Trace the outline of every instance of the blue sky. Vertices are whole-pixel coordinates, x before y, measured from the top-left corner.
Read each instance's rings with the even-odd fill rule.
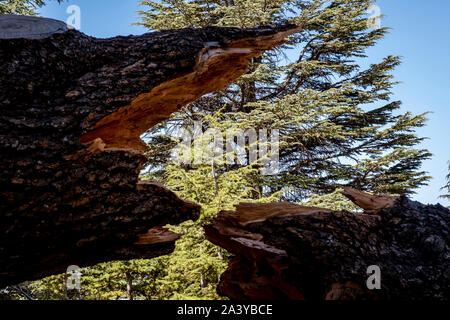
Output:
[[[441,193],[440,188],[446,183],[445,178],[448,172],[448,162],[450,158],[450,31],[450,1],[446,0],[379,0],[377,4],[384,16],[381,25],[393,28],[390,34],[376,46],[368,50],[369,62],[377,62],[387,55],[403,55],[403,64],[394,71],[395,80],[402,83],[393,89],[394,93],[393,99],[403,101],[402,112],[410,111],[415,114],[432,111],[428,125],[418,131],[419,135],[430,138],[421,146],[428,149],[434,154],[432,159],[424,163],[423,170],[428,171],[433,178],[429,185],[419,190],[413,198],[425,203],[440,203],[444,205],[450,205],[449,201],[438,198]],[[94,37],[109,37],[118,35],[141,34],[146,32],[146,28],[131,25],[139,20],[138,9],[139,0],[71,0],[59,5],[54,0],[40,10],[42,16],[66,21],[70,15],[65,11],[70,4],[78,5],[81,10],[81,31]]]

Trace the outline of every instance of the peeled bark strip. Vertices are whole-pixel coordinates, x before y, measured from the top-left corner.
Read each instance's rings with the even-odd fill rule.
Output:
[[[182,200],[161,185],[139,181],[139,173],[148,160],[141,152],[146,148],[140,137],[147,129],[162,121],[186,104],[209,92],[221,89],[245,72],[250,59],[284,42],[287,35],[300,31],[296,26],[286,26],[251,29],[225,28],[189,29],[158,32],[137,36],[96,39],[66,28],[64,23],[48,19],[0,15],[0,170],[0,287],[64,272],[69,265],[87,266],[106,261],[139,258],[148,258],[171,252],[176,236],[156,227],[198,218],[200,206]]]
[[[347,188],[343,194],[366,210],[362,213],[338,212],[317,208],[304,207],[288,203],[260,204],[240,204],[234,212],[220,212],[210,225],[205,226],[206,237],[215,244],[226,249],[235,255],[221,279],[218,292],[232,299],[260,299],[353,300],[357,299],[378,300],[414,300],[429,299],[444,300],[450,298],[450,262],[449,239],[450,211],[439,205],[424,205],[410,200],[405,197],[374,196]],[[377,265],[381,270],[381,290],[368,290],[367,281],[371,274],[367,274],[368,266]]]

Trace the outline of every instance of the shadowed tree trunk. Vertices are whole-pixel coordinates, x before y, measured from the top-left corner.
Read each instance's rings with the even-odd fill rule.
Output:
[[[139,181],[139,174],[147,160],[143,153],[147,147],[140,137],[147,129],[164,120],[183,106],[209,92],[221,89],[245,72],[250,59],[284,42],[286,36],[300,30],[294,26],[278,26],[254,29],[223,28],[191,29],[157,32],[136,36],[96,39],[67,28],[63,22],[40,18],[0,15],[0,254],[0,287],[64,272],[69,265],[87,266],[106,261],[153,257],[171,252],[178,235],[158,227],[197,218],[200,211],[199,205],[184,201],[159,184]]]
[[[129,270],[128,272],[127,270],[126,275],[126,284],[127,300],[133,300],[133,294],[132,290],[133,284],[133,279]]]
[[[226,272],[221,276],[218,292],[232,299],[296,299],[319,300],[327,299],[340,300],[366,299],[370,300],[385,299],[419,300],[426,299],[446,300],[450,295],[450,260],[449,241],[450,211],[439,205],[425,205],[409,200],[405,197],[373,196],[349,188],[343,193],[365,211],[360,213],[338,212],[318,208],[304,207],[290,203],[256,204],[240,204],[234,212],[220,212],[205,229],[207,239],[235,254]],[[367,284],[375,281],[370,266],[379,267],[381,286],[380,290],[370,290]]]

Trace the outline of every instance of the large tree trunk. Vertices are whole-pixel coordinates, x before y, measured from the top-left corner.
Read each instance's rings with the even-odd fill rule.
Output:
[[[205,229],[207,238],[215,244],[225,248],[235,255],[230,262],[228,270],[222,275],[218,292],[233,299],[306,299],[311,300],[334,299],[402,299],[406,300],[429,299],[448,299],[450,295],[450,264],[449,239],[450,211],[440,205],[426,206],[403,197],[373,196],[348,188],[344,194],[363,209],[362,213],[338,212],[317,208],[303,207],[288,203],[260,204],[240,204],[234,212],[221,212]],[[381,289],[375,289],[367,285],[375,282],[369,266],[380,267]]]
[[[1,15],[0,20],[0,261],[0,287],[63,272],[70,265],[88,266],[104,261],[152,257],[171,252],[178,236],[158,227],[198,218],[200,206],[182,200],[159,184],[139,181],[139,173],[148,160],[142,153],[146,148],[140,137],[147,129],[164,120],[184,105],[209,92],[221,89],[245,72],[250,59],[284,42],[285,37],[300,30],[294,26],[286,26],[251,29],[225,28],[190,29],[158,32],[137,36],[96,39],[67,28],[64,23],[48,19]]]

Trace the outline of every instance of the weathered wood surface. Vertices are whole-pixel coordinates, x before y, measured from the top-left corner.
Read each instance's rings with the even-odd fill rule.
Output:
[[[300,31],[296,26],[285,26],[250,29],[226,28],[188,29],[150,33],[140,36],[117,37],[109,39],[96,39],[73,30],[60,30],[60,25],[44,20],[18,17],[2,34],[0,43],[0,287],[65,271],[68,265],[88,266],[103,261],[151,257],[171,252],[176,236],[164,234],[153,228],[198,218],[200,209],[198,205],[184,201],[160,185],[139,181],[139,173],[148,159],[142,154],[145,147],[139,136],[152,126],[166,119],[175,111],[204,94],[222,88],[244,73],[251,58],[284,42],[287,35]],[[23,33],[38,39],[12,38]],[[1,25],[12,19],[8,16],[0,16]],[[156,230],[157,236],[151,235],[150,229]],[[35,25],[42,26],[35,32]]]
[[[64,22],[52,19],[27,16],[9,15],[0,15],[0,39],[16,39],[20,38],[33,39],[44,39],[56,33],[63,33],[69,30],[68,26]]]
[[[288,203],[262,204],[240,204],[234,212],[220,212],[205,229],[207,238],[235,255],[221,279],[218,292],[233,299],[294,299],[321,300],[325,299],[348,300],[362,299],[371,300],[447,300],[450,296],[450,237],[449,233],[450,211],[439,205],[425,205],[409,200],[405,197],[373,196],[348,188],[343,194],[365,209],[362,213],[334,212],[326,209],[303,207]],[[381,290],[369,290],[366,283],[370,275],[366,270],[374,264],[381,269]]]

